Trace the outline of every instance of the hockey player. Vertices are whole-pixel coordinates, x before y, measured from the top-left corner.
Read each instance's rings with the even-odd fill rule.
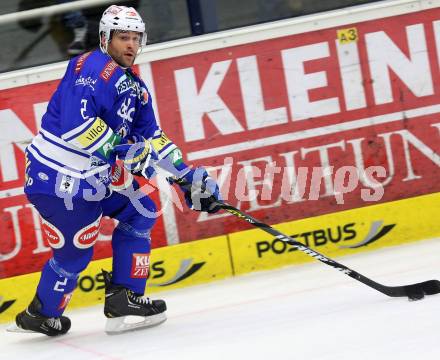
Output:
[[[134,8],[112,5],[102,15],[99,31],[99,49],[72,59],[63,78],[48,105],[47,111],[42,119],[41,129],[26,150],[26,175],[25,194],[42,216],[42,230],[52,249],[53,255],[43,268],[35,296],[29,306],[16,317],[17,330],[38,332],[51,336],[67,333],[71,325],[70,319],[62,315],[75,289],[80,272],[84,270],[92,258],[94,244],[98,235],[102,216],[109,216],[120,221],[112,236],[112,275],[104,271],[106,290],[104,312],[107,319],[106,332],[113,333],[136,327],[152,326],[165,321],[166,303],[162,300],[151,300],[143,296],[148,273],[145,269],[150,252],[150,233],[155,221],[155,205],[148,196],[136,197],[143,207],[139,212],[135,203],[123,191],[127,186],[134,190],[139,187],[136,182],[125,181],[124,168],[132,174],[149,178],[155,165],[163,168],[176,178],[193,185],[183,189],[187,203],[195,210],[213,212],[218,210],[214,202],[219,199],[218,186],[203,168],[191,169],[183,162],[181,151],[164,133],[156,121],[152,106],[152,99],[144,83],[130,68],[147,38],[144,22]],[[126,315],[139,315],[139,323],[126,325],[123,321]],[[123,164],[122,168],[115,163],[118,158]]]

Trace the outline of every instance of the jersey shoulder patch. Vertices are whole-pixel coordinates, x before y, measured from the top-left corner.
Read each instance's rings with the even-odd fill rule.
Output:
[[[104,67],[100,73],[100,78],[107,82],[109,81],[119,66],[115,61],[111,59],[106,63]]]

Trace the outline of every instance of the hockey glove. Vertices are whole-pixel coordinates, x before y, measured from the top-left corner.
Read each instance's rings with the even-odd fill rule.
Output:
[[[211,178],[203,167],[199,167],[194,170],[192,169],[182,178],[175,181],[180,187],[184,193],[185,199],[188,206],[193,210],[214,213],[221,209],[217,203],[221,198],[219,188],[215,180]]]
[[[117,145],[113,147],[113,152],[117,155],[118,159],[122,160],[124,167],[132,174],[138,176],[142,176],[147,178],[151,178],[151,164],[158,159],[153,150],[150,142],[141,136],[132,135],[132,139],[133,143],[129,144],[129,143]]]

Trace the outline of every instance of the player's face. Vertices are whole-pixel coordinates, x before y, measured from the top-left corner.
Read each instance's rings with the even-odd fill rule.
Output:
[[[126,31],[122,32],[115,31],[109,44],[107,50],[110,56],[120,65],[124,67],[128,67],[132,66],[134,62],[140,46],[141,34],[137,32],[130,31]]]

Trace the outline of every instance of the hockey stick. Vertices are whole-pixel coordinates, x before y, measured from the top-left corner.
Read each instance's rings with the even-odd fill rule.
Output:
[[[414,284],[399,286],[388,286],[378,283],[363,275],[330,258],[329,258],[288,236],[280,232],[267,224],[263,223],[229,204],[223,201],[217,200],[212,202],[212,207],[217,206],[235,216],[246,221],[256,227],[272,235],[277,239],[287,243],[293,246],[297,249],[319,261],[336,269],[356,280],[390,297],[408,297],[409,300],[418,300],[423,299],[425,295],[432,295],[440,293],[440,280],[430,280]],[[168,178],[170,184],[176,183],[187,191],[191,191],[191,184],[182,179]]]
[[[440,280],[430,280],[414,284],[401,286],[388,286],[378,283],[355,271],[329,258],[310,248],[290,237],[280,232],[268,225],[259,221],[251,216],[224,202],[215,200],[214,204],[233,215],[246,221],[256,227],[272,235],[277,239],[287,243],[306,254],[336,269],[358,281],[382,293],[391,297],[408,297],[409,300],[418,300],[423,299],[425,295],[432,295],[440,293]]]

